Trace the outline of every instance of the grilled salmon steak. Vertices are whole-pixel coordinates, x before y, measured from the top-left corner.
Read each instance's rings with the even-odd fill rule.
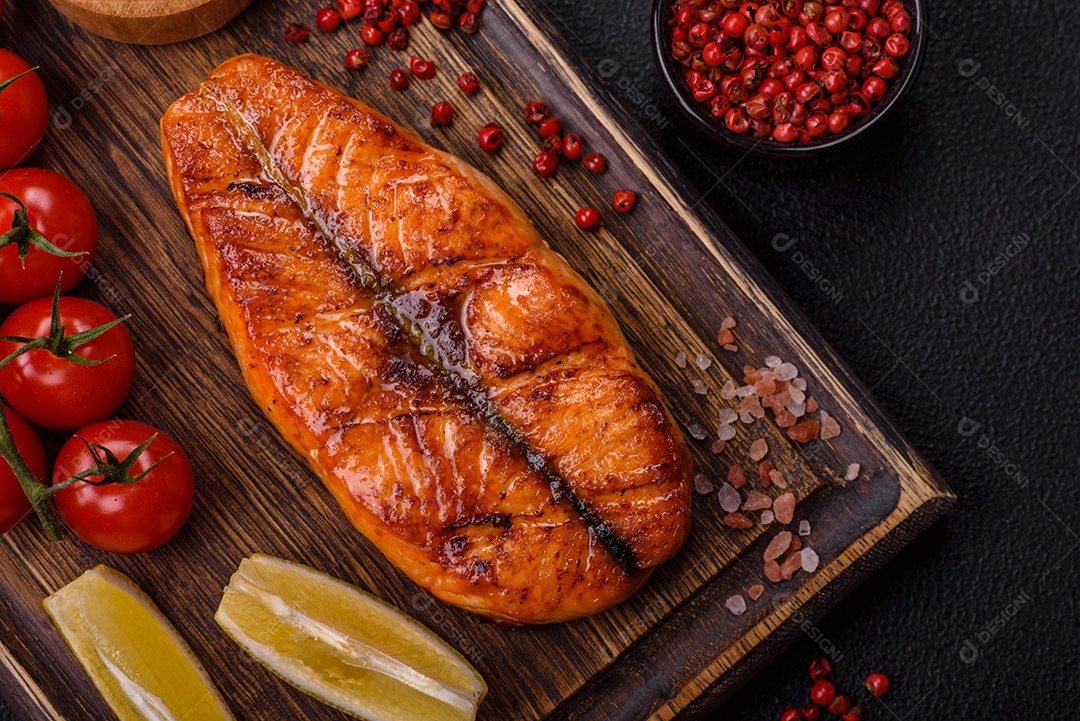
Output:
[[[278,429],[333,493],[354,526],[402,571],[445,603],[513,623],[547,623],[594,614],[627,598],[684,543],[690,527],[690,462],[683,438],[602,300],[541,238],[517,205],[485,176],[453,157],[433,149],[377,112],[265,57],[246,55],[224,62],[199,88],[175,102],[162,119],[165,160],[176,201],[198,248],[208,286],[252,395]]]

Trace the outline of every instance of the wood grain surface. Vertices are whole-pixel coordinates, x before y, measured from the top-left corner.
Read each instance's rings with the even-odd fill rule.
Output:
[[[256,550],[303,562],[358,585],[394,603],[447,639],[475,664],[492,688],[479,716],[487,720],[700,718],[950,505],[952,494],[880,413],[871,397],[656,146],[646,130],[612,100],[595,76],[542,13],[530,4],[499,0],[484,10],[480,34],[440,33],[426,23],[418,27],[407,52],[376,48],[367,71],[349,74],[341,59],[357,42],[355,24],[296,46],[281,37],[287,21],[314,22],[309,2],[258,3],[222,29],[186,43],[159,47],[119,45],[76,29],[47,4],[24,3],[5,12],[3,26],[14,50],[39,66],[53,105],[53,127],[32,162],[68,174],[88,192],[99,214],[103,234],[95,272],[75,290],[135,316],[131,326],[138,353],[139,377],[120,415],[158,424],[187,448],[196,469],[198,498],[188,525],[164,548],[136,557],[110,556],[76,541],[50,546],[32,520],[0,539],[0,693],[25,718],[109,719],[108,712],[41,608],[41,599],[98,562],[128,573],[155,600],[193,646],[240,719],[339,718],[337,713],[276,680],[233,645],[211,620],[223,587],[241,559]],[[774,354],[797,364],[811,391],[845,429],[839,438],[799,447],[769,420],[743,427],[721,455],[710,453],[709,441],[691,441],[697,469],[719,484],[733,461],[746,464],[749,442],[764,437],[801,501],[795,515],[812,523],[810,542],[823,559],[818,572],[774,585],[740,617],[728,613],[722,602],[759,581],[767,529],[729,530],[715,494],[695,498],[693,533],[684,550],[627,603],[591,619],[543,628],[503,628],[436,603],[399,573],[351,528],[329,495],[276,435],[247,393],[205,291],[199,263],[168,189],[160,156],[159,119],[166,107],[220,62],[240,52],[258,52],[280,59],[412,126],[421,136],[484,169],[520,203],[546,239],[604,294],[646,370],[659,382],[678,420],[715,429],[725,380],[741,384],[742,367]],[[528,167],[539,140],[520,112],[529,99],[544,99],[592,149],[607,155],[608,171],[600,176],[566,162],[553,179],[541,180]],[[409,53],[435,58],[440,74],[401,93],[388,89],[388,70],[407,65]],[[476,146],[477,130],[492,119],[505,125],[508,139],[500,153],[489,157]],[[586,203],[602,209],[605,226],[595,235],[576,231],[572,213]],[[429,128],[429,106],[444,97],[455,103],[455,121],[450,128]],[[623,186],[639,192],[638,207],[626,217],[610,211],[611,194]],[[723,351],[715,342],[720,319],[735,316],[738,352]],[[461,95],[453,81],[466,68],[479,73],[484,90],[470,99]],[[679,351],[713,360],[707,372],[673,363]],[[843,483],[844,468],[854,461],[863,467],[858,482]],[[708,394],[693,393],[692,380],[700,378]],[[14,35],[16,26],[35,27],[35,33]]]
[[[250,4],[253,0],[50,0],[50,2],[74,23],[95,34],[121,42],[152,45],[173,43],[198,37],[215,30],[234,18]]]

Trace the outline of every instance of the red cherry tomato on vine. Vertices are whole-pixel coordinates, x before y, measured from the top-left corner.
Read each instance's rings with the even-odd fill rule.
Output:
[[[0,456],[0,534],[4,534],[19,524],[31,511],[32,507],[10,466]],[[35,477],[40,481],[44,482],[47,475],[47,462],[42,444],[34,430],[25,420],[8,407],[3,409],[12,438],[19,453]]]
[[[0,173],[0,191],[15,195],[26,205],[30,226],[56,247],[67,252],[87,254],[74,257],[61,257],[32,246],[22,265],[18,248],[12,245],[0,249],[0,303],[15,305],[51,295],[59,278],[63,272],[62,292],[67,292],[81,280],[93,259],[98,240],[98,225],[95,213],[85,193],[66,177],[48,170],[33,168],[22,168]],[[11,229],[14,215],[19,206],[9,199],[0,197],[0,235]]]
[[[68,359],[56,356],[46,349],[35,349],[18,356],[0,371],[0,393],[8,404],[34,424],[53,429],[72,430],[106,418],[119,408],[131,388],[135,371],[135,351],[130,335],[122,324],[75,349],[76,354],[88,359],[106,361],[94,366],[80,365]],[[15,310],[0,327],[0,335],[33,338],[49,334],[52,299],[40,299],[26,304]],[[99,303],[80,298],[63,296],[60,300],[60,319],[67,336],[114,321],[118,317]],[[0,358],[6,357],[18,348],[19,344],[0,340]]]
[[[136,477],[160,461],[159,465],[145,477],[133,484],[97,486],[79,482],[55,494],[55,507],[61,519],[76,536],[98,549],[116,553],[141,553],[161,546],[177,533],[189,515],[194,500],[194,481],[192,468],[184,452],[172,438],[151,426],[133,421],[112,420],[94,424],[82,429],[62,447],[52,473],[54,485],[92,466],[94,462],[83,440],[106,447],[122,460],[138,446],[156,433],[157,437],[139,458],[129,474]]]
[[[7,170],[26,160],[36,148],[44,135],[48,120],[48,105],[45,88],[36,72],[31,72],[8,85],[0,94],[0,170]],[[29,70],[31,66],[12,52],[0,48],[0,84]]]

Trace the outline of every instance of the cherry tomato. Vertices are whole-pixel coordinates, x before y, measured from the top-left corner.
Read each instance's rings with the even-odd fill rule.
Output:
[[[31,512],[32,507],[10,466],[0,456],[0,534],[4,534],[19,524]],[[44,482],[47,475],[47,462],[42,444],[32,427],[21,417],[8,407],[3,409],[11,435],[17,449],[31,471],[39,481]]]
[[[13,245],[0,249],[0,303],[15,305],[51,295],[59,278],[63,272],[62,292],[67,292],[81,280],[93,259],[98,240],[98,226],[96,216],[87,196],[70,180],[52,171],[33,168],[21,168],[0,173],[0,190],[18,197],[27,207],[30,226],[51,243],[62,250],[73,253],[85,251],[85,255],[70,257],[56,256],[36,247],[31,247],[23,265],[20,261],[18,249]],[[19,205],[9,199],[0,197],[0,235],[11,228],[14,214]]]
[[[75,349],[74,353],[85,358],[106,362],[91,366],[81,365],[43,349],[32,350],[18,357],[0,370],[0,394],[17,411],[34,424],[54,429],[72,430],[108,417],[121,405],[132,385],[135,369],[134,347],[129,333],[121,324]],[[62,297],[60,301],[60,317],[66,337],[116,320],[116,315],[102,305],[82,298]],[[16,309],[0,327],[0,335],[32,338],[49,334],[52,299],[38,299]],[[6,357],[18,348],[18,344],[0,340],[0,358]]]
[[[62,520],[76,536],[98,549],[116,553],[141,553],[161,546],[177,533],[189,515],[194,500],[194,480],[191,465],[182,449],[172,438],[151,426],[134,421],[112,420],[94,424],[82,429],[63,446],[56,460],[52,481],[55,485],[92,466],[94,461],[83,440],[109,448],[121,462],[140,444],[156,434],[156,438],[138,459],[130,473],[134,478],[157,463],[161,462],[150,474],[133,484],[97,486],[78,482],[54,495],[55,507]]]
[[[48,120],[48,105],[45,88],[36,72],[31,72],[15,81],[0,93],[0,170],[7,170],[26,160],[37,147],[44,135]],[[0,84],[30,69],[32,67],[19,56],[0,48]]]

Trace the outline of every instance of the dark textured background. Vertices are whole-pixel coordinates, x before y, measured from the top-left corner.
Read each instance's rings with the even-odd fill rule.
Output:
[[[1080,149],[1078,128],[1080,3],[930,1],[932,33],[924,69],[914,90],[885,125],[860,145],[824,160],[786,163],[745,158],[707,141],[668,101],[650,57],[648,0],[625,3],[540,0],[538,9],[548,13],[602,73],[616,96],[649,127],[696,185],[876,395],[914,445],[935,465],[961,498],[952,515],[918,539],[724,706],[717,720],[776,719],[785,706],[806,701],[805,664],[819,651],[811,635],[835,646],[836,679],[873,719],[1073,718],[1080,704],[1077,678],[1080,582],[1074,569],[1080,557],[1080,508],[1076,489],[1078,377],[1070,358],[1077,349],[1080,212]],[[891,674],[895,689],[880,702],[861,690],[861,678],[874,669]],[[992,275],[985,272],[999,254],[1025,245]],[[838,290],[830,295],[805,271],[808,266]],[[782,253],[772,241],[780,233],[798,240]],[[970,436],[959,432],[964,417],[982,425]],[[979,84],[997,88],[994,99]]]

